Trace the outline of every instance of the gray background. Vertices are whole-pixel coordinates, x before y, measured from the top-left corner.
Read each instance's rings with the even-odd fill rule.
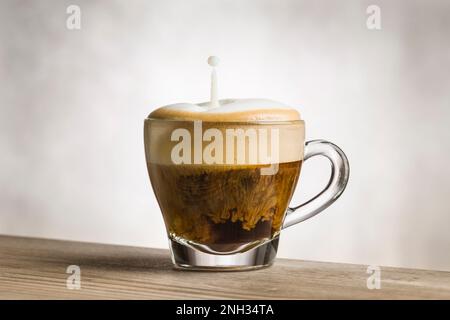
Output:
[[[351,164],[351,180],[343,197],[323,214],[283,232],[279,254],[283,257],[450,270],[450,146],[449,142],[450,108],[450,1],[440,1],[205,1],[18,1],[0,0],[0,233],[158,247],[168,246],[162,219],[148,180],[144,159],[142,129],[144,117],[157,106],[181,101],[198,102],[208,100],[210,71],[205,59],[213,54],[222,58],[219,69],[220,97],[225,98],[261,97],[278,100],[298,108],[306,122],[308,139],[319,138],[329,139],[345,149]],[[317,192],[326,182],[329,172],[326,160],[313,160],[305,165],[293,202],[298,203]],[[381,6],[382,31],[366,29],[366,9],[371,3]],[[66,8],[71,4],[80,5],[82,13],[81,30],[68,30]]]

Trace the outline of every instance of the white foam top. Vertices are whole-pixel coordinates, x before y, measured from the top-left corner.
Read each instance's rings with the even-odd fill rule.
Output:
[[[189,103],[180,103],[163,106],[150,113],[149,118],[160,119],[186,120],[221,121],[225,122],[234,121],[257,121],[261,120],[282,121],[293,121],[301,119],[298,111],[282,103],[267,99],[226,99],[224,100],[219,100],[217,106],[213,106],[210,102],[206,102],[197,104]]]
[[[163,106],[150,113],[149,118],[156,119],[185,120],[196,120],[220,122],[247,121],[293,121],[301,119],[298,111],[279,102],[266,99],[230,99],[218,100],[218,82],[216,68],[219,64],[219,58],[211,55],[208,59],[208,64],[212,67],[211,74],[211,101],[197,104],[189,103],[180,103]]]

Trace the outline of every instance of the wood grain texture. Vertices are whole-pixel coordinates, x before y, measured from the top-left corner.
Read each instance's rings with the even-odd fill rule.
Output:
[[[7,299],[450,299],[450,272],[405,269],[381,267],[381,290],[368,290],[366,284],[368,266],[280,259],[272,267],[255,271],[221,273],[217,272],[194,272],[173,270],[168,250],[38,239],[0,236],[0,299]],[[78,265],[81,269],[81,290],[66,289],[66,268],[70,265]]]

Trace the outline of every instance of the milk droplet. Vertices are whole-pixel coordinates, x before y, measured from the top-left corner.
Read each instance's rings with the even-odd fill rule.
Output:
[[[215,67],[218,66],[219,62],[219,58],[215,56],[210,56],[208,59],[208,64],[212,67],[211,76],[211,88],[210,107],[212,108],[219,107],[218,96],[218,86],[217,81],[218,83],[216,71]]]
[[[210,56],[208,59],[208,64],[213,67],[219,66],[218,65],[220,61],[218,57],[216,56]]]

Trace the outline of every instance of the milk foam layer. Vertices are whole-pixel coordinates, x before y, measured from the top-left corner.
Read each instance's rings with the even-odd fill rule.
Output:
[[[183,103],[173,104],[161,107],[152,112],[148,117],[154,119],[181,120],[196,120],[222,122],[245,121],[293,121],[301,119],[299,112],[294,109],[279,102],[266,99],[227,99],[219,100],[218,106],[212,106],[210,102],[206,102],[197,104],[187,103]]]
[[[273,136],[273,131],[277,131],[279,139],[278,148],[274,151],[278,152],[278,163],[284,163],[302,160],[304,155],[305,130],[303,121],[294,121],[296,122],[264,123],[247,123],[243,122],[239,123],[225,122],[202,122],[202,130],[200,133],[200,140],[205,132],[209,129],[213,129],[223,137],[224,153],[224,160],[228,151],[226,144],[227,130],[241,130],[248,133],[251,131],[266,133],[269,140],[267,145],[270,146],[270,142]],[[194,152],[195,148],[194,141],[196,138],[193,121],[165,121],[165,119],[148,119],[144,125],[144,134],[147,162],[157,164],[174,165],[171,153],[175,145],[179,143],[179,140],[173,141],[172,134],[179,129],[184,129],[189,132],[189,135],[192,139],[191,147],[192,159],[194,158]],[[274,163],[255,156],[255,160],[244,162],[248,165],[256,165],[269,164]],[[201,142],[201,150],[203,150],[212,140],[205,141]],[[244,148],[248,151],[252,150],[247,141]],[[263,147],[258,137],[258,148]],[[235,157],[241,151],[235,150]],[[229,165],[224,161],[224,165]],[[211,167],[214,165],[207,165]]]

